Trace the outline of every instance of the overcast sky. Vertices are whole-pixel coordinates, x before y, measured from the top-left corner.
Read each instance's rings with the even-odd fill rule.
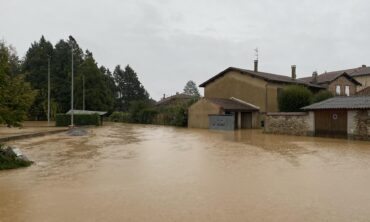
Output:
[[[356,67],[365,64],[370,65],[370,0],[235,0],[231,1],[223,0],[99,0],[0,0],[0,37],[16,48],[19,56],[23,57],[32,42],[39,39],[43,35],[54,44],[60,39],[65,39],[70,35],[74,36],[81,48],[91,50],[99,65],[104,65],[113,70],[117,64],[125,65],[130,64],[137,72],[141,81],[154,99],[159,99],[164,93],[167,95],[181,92],[187,80],[194,80],[198,85],[219,72],[230,66],[253,69],[254,48],[259,47],[260,70],[289,76],[291,64],[297,65],[298,78],[309,75],[316,70],[320,72]]]

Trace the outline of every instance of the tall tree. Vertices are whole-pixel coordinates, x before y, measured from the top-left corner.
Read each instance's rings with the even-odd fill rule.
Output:
[[[116,109],[123,111],[127,111],[130,107],[130,103],[134,101],[149,101],[149,95],[142,84],[140,82],[135,71],[134,71],[128,64],[123,71],[118,64],[115,69],[113,74],[117,85],[118,96],[116,105],[117,105]]]
[[[85,109],[90,110],[113,111],[113,96],[110,89],[106,83],[104,75],[98,67],[95,61],[91,52],[87,51],[86,52],[84,60],[80,66],[77,74],[76,83],[76,92],[75,96],[76,104],[76,108],[82,109],[83,105],[83,98],[85,98]],[[84,88],[85,93],[83,91]]]
[[[35,91],[31,89],[30,84],[24,81],[23,75],[18,74],[13,72],[19,70],[19,68],[14,67],[14,58],[17,58],[16,54],[8,47],[6,46],[4,42],[0,42],[0,124],[6,123],[9,126],[16,126],[20,124],[26,117],[27,112],[33,102],[36,95]]]
[[[114,77],[110,70],[106,68],[103,66],[102,66],[99,68],[101,73],[103,73],[104,79],[104,81],[107,87],[108,92],[107,92],[110,98],[112,98],[113,103],[111,108],[112,109],[107,111],[112,112],[114,111],[114,109],[117,97],[117,87],[115,82]]]
[[[183,92],[188,95],[191,95],[195,97],[200,97],[200,94],[197,86],[195,82],[191,80],[187,82],[184,88]]]
[[[43,104],[47,102],[48,94],[48,59],[51,59],[53,54],[53,45],[42,36],[38,42],[32,43],[26,54],[23,64],[23,72],[26,73],[26,80],[30,83],[33,88],[38,90],[38,94],[32,106],[31,107],[29,115],[35,118],[36,120],[41,119],[46,119],[46,113],[44,109]]]

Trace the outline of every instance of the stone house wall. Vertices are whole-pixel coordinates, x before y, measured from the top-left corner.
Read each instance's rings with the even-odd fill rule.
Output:
[[[370,140],[370,110],[349,110],[348,113],[348,138],[350,139],[365,140]]]
[[[307,136],[314,136],[314,112],[300,112],[298,113],[267,113],[265,117],[265,126],[264,131],[265,133],[284,134],[290,135]]]
[[[328,89],[329,91],[333,93],[333,95],[336,95],[336,86],[339,85],[341,86],[341,95],[339,96],[345,96],[345,86],[349,86],[350,92],[350,96],[354,95],[356,92],[356,84],[355,84],[347,78],[342,76],[341,76],[329,84]]]

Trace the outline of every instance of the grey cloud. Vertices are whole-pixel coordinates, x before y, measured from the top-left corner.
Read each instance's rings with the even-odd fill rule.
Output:
[[[261,70],[289,75],[290,65],[297,64],[298,76],[309,75],[315,70],[322,71],[354,67],[369,63],[370,52],[368,42],[370,32],[367,28],[370,20],[370,2],[363,0],[326,0],[305,0],[301,1],[289,0],[236,0],[232,1],[218,0],[190,0],[186,1],[174,0],[158,1],[140,0],[108,0],[104,1],[92,0],[88,1],[58,0],[51,1],[39,0],[0,0],[2,9],[0,24],[0,37],[15,46],[20,55],[24,55],[31,42],[39,39],[42,34],[54,43],[72,34],[83,48],[91,50],[99,63],[113,69],[116,64],[130,64],[139,74],[140,78],[152,96],[157,100],[164,93],[169,94],[181,91],[187,80],[192,79],[199,83],[230,66],[236,66],[251,69],[254,57],[253,49],[258,46],[260,50],[260,66]]]

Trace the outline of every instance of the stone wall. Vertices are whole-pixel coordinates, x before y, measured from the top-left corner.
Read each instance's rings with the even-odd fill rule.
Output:
[[[283,134],[303,136],[314,136],[314,115],[312,112],[306,113],[307,112],[299,113],[267,113],[265,119],[265,125],[264,132],[266,133]]]
[[[370,140],[370,110],[353,110],[349,111],[348,112],[348,137],[351,139],[366,140]]]

